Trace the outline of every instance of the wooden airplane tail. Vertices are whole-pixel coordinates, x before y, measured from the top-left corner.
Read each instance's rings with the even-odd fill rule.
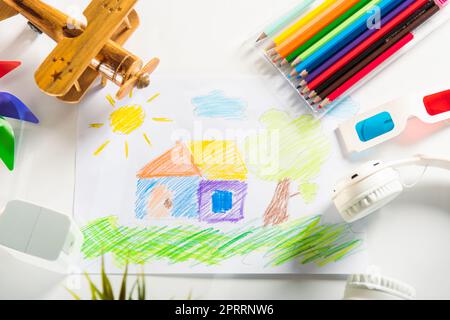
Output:
[[[2,21],[14,16],[18,14],[18,12],[13,9],[2,0],[0,0],[0,21]]]

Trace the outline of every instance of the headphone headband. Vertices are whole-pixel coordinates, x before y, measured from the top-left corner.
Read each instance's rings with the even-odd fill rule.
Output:
[[[385,163],[378,161],[369,162],[352,172],[352,174],[339,181],[333,193],[333,201],[344,220],[348,222],[353,222],[362,218],[386,205],[400,195],[406,186],[402,183],[400,175],[395,169],[407,166],[416,165],[426,167],[433,167],[450,170],[450,159],[425,155],[417,155],[410,158]]]
[[[426,166],[431,167],[442,168],[440,169],[450,170],[450,159],[446,158],[432,156],[426,155],[417,155],[411,158],[400,160],[386,164],[385,167],[392,167],[396,168],[401,167],[412,165]]]

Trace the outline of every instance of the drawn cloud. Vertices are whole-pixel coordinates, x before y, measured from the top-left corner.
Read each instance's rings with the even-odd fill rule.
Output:
[[[214,118],[220,118],[229,120],[245,118],[245,114],[247,106],[247,102],[241,99],[237,98],[233,98],[227,97],[225,93],[219,90],[215,90],[204,96],[194,97],[190,102],[195,106],[194,113],[197,117]]]

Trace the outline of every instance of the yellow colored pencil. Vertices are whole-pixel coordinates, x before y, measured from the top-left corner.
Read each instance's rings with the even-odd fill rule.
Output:
[[[292,35],[299,29],[308,23],[321,13],[326,10],[338,0],[324,0],[322,4],[318,6],[296,22],[291,26],[283,31],[281,34],[274,38],[275,46],[280,44],[287,39]]]

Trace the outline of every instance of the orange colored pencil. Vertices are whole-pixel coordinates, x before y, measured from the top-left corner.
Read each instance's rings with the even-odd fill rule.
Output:
[[[273,40],[273,47],[282,43],[292,35],[298,30],[315,18],[319,14],[324,11],[338,0],[324,0],[322,3],[303,16],[292,25],[284,30],[277,36]]]
[[[291,36],[275,48],[276,52],[282,57],[285,58],[303,44],[331,23],[337,18],[343,14],[356,4],[360,0],[338,0],[332,5],[327,9],[318,15],[306,25],[299,29]]]

